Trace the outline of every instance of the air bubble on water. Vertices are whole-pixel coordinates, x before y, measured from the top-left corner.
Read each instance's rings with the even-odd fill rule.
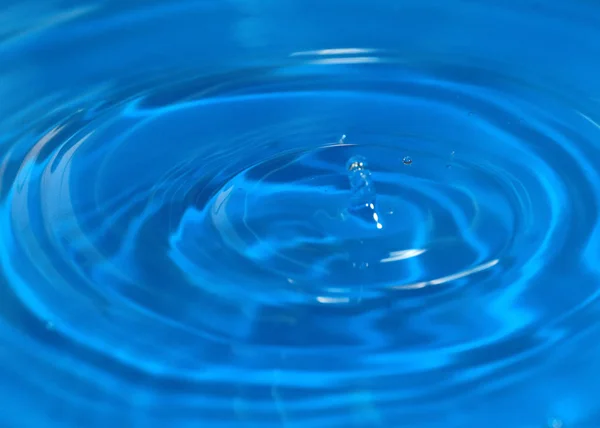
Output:
[[[409,156],[405,156],[402,161],[404,164],[405,165],[411,165],[412,163],[413,162],[411,157]]]

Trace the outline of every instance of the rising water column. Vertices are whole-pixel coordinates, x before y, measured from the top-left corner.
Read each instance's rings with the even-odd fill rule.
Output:
[[[347,163],[347,173],[350,184],[351,192],[349,211],[350,213],[375,224],[378,230],[383,228],[376,207],[376,191],[374,182],[365,157],[357,155],[350,158]]]

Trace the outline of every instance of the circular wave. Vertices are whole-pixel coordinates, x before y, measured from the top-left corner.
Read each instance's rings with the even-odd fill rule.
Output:
[[[75,99],[39,100],[48,113],[21,130],[5,134],[0,169],[0,259],[2,270],[2,345],[16,357],[1,372],[23,385],[18,394],[33,390],[43,398],[37,422],[50,415],[68,426],[94,418],[101,427],[109,420],[124,426],[180,426],[199,421],[218,427],[244,422],[250,426],[383,426],[467,426],[494,418],[507,426],[544,426],[547,419],[583,423],[599,414],[590,397],[573,389],[558,398],[551,390],[568,388],[578,369],[548,379],[549,370],[563,370],[578,361],[589,363],[594,354],[573,347],[599,338],[592,321],[598,309],[599,179],[598,172],[600,123],[589,105],[481,68],[404,63],[388,52],[345,52],[298,53],[281,66],[128,85]],[[534,393],[538,398],[528,408],[515,410],[514,404]]]

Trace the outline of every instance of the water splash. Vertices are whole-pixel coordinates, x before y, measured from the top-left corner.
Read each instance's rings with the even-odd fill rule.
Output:
[[[384,228],[380,221],[380,217],[377,211],[377,198],[375,184],[373,180],[371,171],[369,170],[367,161],[365,157],[358,155],[352,157],[348,160],[346,165],[350,184],[351,193],[349,210],[356,215],[375,223],[378,230]]]
[[[358,210],[366,206],[374,205],[376,201],[376,191],[371,172],[368,168],[367,160],[362,156],[354,156],[348,160],[347,165],[348,175],[351,191],[351,210]]]

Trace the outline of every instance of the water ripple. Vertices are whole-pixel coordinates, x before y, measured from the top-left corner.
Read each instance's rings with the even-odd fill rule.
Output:
[[[216,426],[341,426],[350,422],[365,426],[469,426],[536,393],[540,401],[498,419],[522,428],[544,423],[550,415],[584,422],[598,413],[589,395],[575,391],[561,370],[582,361],[596,374],[595,346],[600,334],[594,322],[600,307],[598,285],[599,111],[500,73],[450,64],[407,63],[390,51],[342,48],[291,52],[281,65],[211,75],[182,73],[177,78],[114,82],[75,98],[52,94],[2,120],[0,175],[0,356],[3,394],[14,394],[15,408],[25,411],[32,395],[40,403],[28,426],[42,426],[47,416],[66,426],[189,426],[194,422]],[[569,375],[586,377],[585,370],[574,368]],[[0,419],[14,427],[14,418],[8,414]]]

